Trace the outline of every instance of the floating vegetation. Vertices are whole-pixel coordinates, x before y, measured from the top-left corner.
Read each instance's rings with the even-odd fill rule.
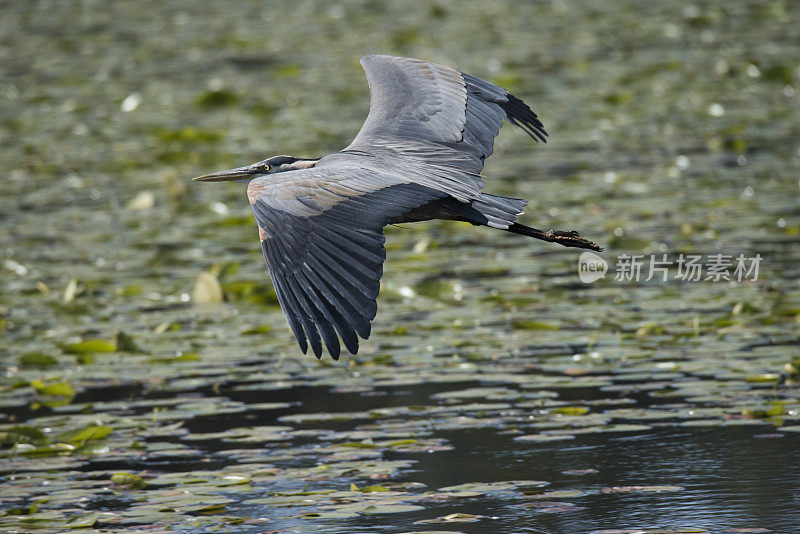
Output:
[[[19,366],[37,367],[43,369],[58,364],[58,359],[52,355],[40,352],[31,352],[20,355],[18,359]]]
[[[476,522],[487,516],[465,513],[454,513],[448,515],[431,519],[425,519],[417,521],[417,523],[433,524],[442,523],[471,523]]]
[[[224,298],[222,286],[215,275],[207,272],[201,272],[197,278],[193,292],[193,301],[198,304],[217,304],[223,302]]]
[[[117,350],[117,346],[113,343],[102,339],[88,339],[79,342],[61,345],[61,349],[68,354],[76,354],[99,353],[115,352]]]
[[[239,103],[240,97],[235,92],[223,89],[216,89],[205,92],[196,98],[196,105],[201,108],[207,108],[209,109],[234,106]]]
[[[143,489],[146,485],[145,480],[140,476],[128,473],[115,473],[110,477],[111,483],[126,486],[132,489]]]

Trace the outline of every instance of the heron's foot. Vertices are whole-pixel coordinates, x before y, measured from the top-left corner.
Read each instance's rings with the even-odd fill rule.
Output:
[[[567,231],[553,230],[551,229],[545,233],[545,240],[556,243],[566,247],[584,248],[599,251],[603,250],[599,245],[589,240],[580,237],[578,231]]]

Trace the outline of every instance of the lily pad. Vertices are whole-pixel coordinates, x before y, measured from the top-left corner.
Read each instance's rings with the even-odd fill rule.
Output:
[[[487,516],[465,513],[455,513],[431,519],[425,519],[416,521],[416,523],[434,524],[443,523],[468,523],[477,522],[486,517]]]
[[[492,492],[499,491],[518,490],[522,488],[541,487],[548,485],[547,481],[525,480],[512,481],[476,483],[467,483],[454,486],[439,488],[439,492],[460,492],[464,491],[479,492]]]
[[[111,476],[111,482],[115,484],[132,487],[130,488],[135,489],[141,489],[145,487],[146,483],[144,479],[140,476],[128,473],[116,473]]]
[[[59,364],[58,363],[58,359],[50,354],[39,352],[31,352],[20,355],[18,362],[22,366],[45,368]]]
[[[61,347],[63,351],[70,354],[105,353],[115,352],[118,348],[115,344],[105,340],[99,339],[88,339],[83,341],[69,344],[62,345]]]

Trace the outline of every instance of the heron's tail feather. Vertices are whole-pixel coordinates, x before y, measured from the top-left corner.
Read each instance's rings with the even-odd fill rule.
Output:
[[[509,229],[516,219],[518,215],[522,213],[527,204],[527,200],[484,194],[480,198],[472,201],[470,205],[489,220],[483,224],[489,225],[488,226],[504,230]]]

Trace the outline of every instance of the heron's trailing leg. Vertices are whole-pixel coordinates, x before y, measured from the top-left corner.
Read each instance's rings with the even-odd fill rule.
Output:
[[[602,248],[595,243],[579,236],[578,232],[574,231],[568,231],[552,230],[544,231],[516,223],[508,227],[507,231],[559,244],[566,247],[571,247],[589,249],[602,252]]]
[[[391,222],[396,223],[422,221],[436,219],[452,219],[468,222],[474,225],[499,227],[490,223],[505,222],[509,226],[503,230],[510,232],[570,247],[589,249],[602,252],[602,248],[595,243],[579,236],[578,232],[572,231],[549,230],[545,231],[512,222],[525,206],[526,200],[509,198],[491,195],[484,193],[479,199],[473,200],[469,205],[450,197],[437,199],[412,210]]]

